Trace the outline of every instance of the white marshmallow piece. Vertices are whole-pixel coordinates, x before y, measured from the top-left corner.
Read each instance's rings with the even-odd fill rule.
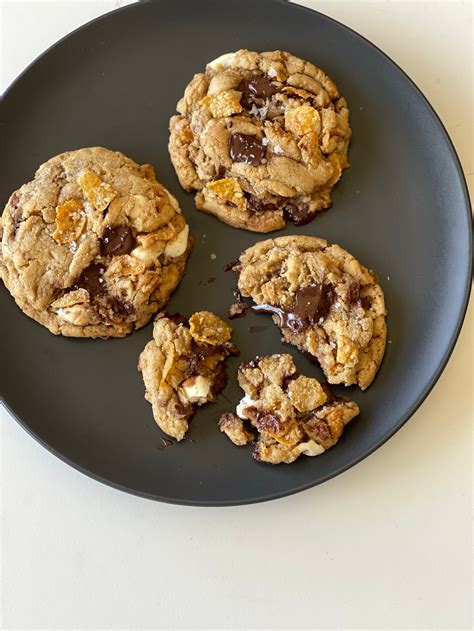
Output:
[[[170,242],[166,245],[165,252],[165,256],[171,258],[175,258],[181,256],[186,250],[188,242],[189,228],[187,224],[183,229],[177,236],[175,240]]]

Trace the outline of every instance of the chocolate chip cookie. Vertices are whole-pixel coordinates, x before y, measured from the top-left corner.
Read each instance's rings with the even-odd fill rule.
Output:
[[[253,454],[256,460],[272,464],[291,463],[301,455],[317,456],[337,443],[346,424],[360,413],[356,403],[335,395],[327,384],[299,374],[290,355],[278,354],[254,359],[241,365],[238,372],[239,383],[245,394],[236,409],[236,413],[227,412],[220,417],[219,428],[238,446],[257,441]]]
[[[348,108],[334,83],[323,71],[312,64],[286,52],[277,51],[260,53],[241,50],[226,54],[207,65],[205,72],[195,75],[177,105],[178,115],[171,117],[169,151],[181,185],[186,191],[197,191],[195,201],[198,209],[214,215],[229,225],[259,232],[267,232],[283,228],[288,220],[300,225],[309,222],[317,212],[331,206],[331,193],[343,170],[348,167],[347,154],[351,134]]]
[[[319,362],[330,384],[358,385],[364,391],[373,380],[383,358],[386,342],[386,311],[383,293],[375,275],[339,246],[318,238],[303,236],[289,236],[262,241],[244,251],[233,269],[239,273],[238,288],[242,296],[252,298],[256,304],[253,309],[258,312],[271,312],[274,321],[281,329],[284,341],[292,344]]]
[[[52,333],[78,337],[121,337],[144,325],[167,301],[181,279],[192,243],[187,224],[175,199],[156,179],[151,165],[139,165],[121,153],[97,147],[63,153],[49,160],[38,169],[33,180],[12,194],[4,210],[1,220],[3,235],[1,239],[0,273],[4,283],[24,313],[48,328]]]
[[[162,430],[179,441],[183,439],[188,429],[189,423],[198,406],[215,401],[227,382],[224,360],[231,354],[238,354],[238,348],[230,342],[232,331],[231,327],[211,312],[203,311],[194,314],[187,320],[179,315],[158,314],[153,329],[153,339],[146,346],[140,356],[138,368],[142,373],[146,389],[145,398],[151,403],[155,420]]]

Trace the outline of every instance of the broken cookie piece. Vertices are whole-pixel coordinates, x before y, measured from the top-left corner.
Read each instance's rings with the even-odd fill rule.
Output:
[[[286,236],[260,242],[244,251],[233,269],[239,274],[238,289],[243,297],[250,297],[255,301],[254,311],[270,313],[282,332],[282,339],[305,352],[320,364],[330,384],[357,385],[364,390],[372,383],[384,355],[387,333],[384,294],[375,274],[362,265],[350,254],[339,246],[318,238],[306,236]]]
[[[230,355],[238,355],[238,349],[231,341],[232,329],[228,324],[209,311],[201,311],[193,314],[188,320],[178,315],[158,314],[153,327],[153,339],[146,346],[140,356],[138,368],[142,373],[145,385],[145,398],[151,403],[155,420],[162,430],[179,441],[183,439],[188,429],[189,423],[197,407],[206,403],[215,401],[227,382],[224,360]]]
[[[347,423],[360,413],[356,402],[334,395],[327,384],[299,374],[290,355],[278,354],[255,359],[241,364],[238,373],[239,383],[245,394],[234,412],[223,413],[219,421],[219,429],[226,434],[234,444],[240,446],[256,440],[253,456],[256,460],[272,464],[291,463],[301,455],[317,456],[337,443]]]

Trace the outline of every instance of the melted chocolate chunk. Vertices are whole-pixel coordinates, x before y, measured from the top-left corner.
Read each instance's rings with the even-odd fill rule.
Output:
[[[291,381],[292,381],[298,378],[298,376],[299,376],[297,372],[293,373],[293,374],[285,376],[282,381],[281,387],[283,391],[286,391]]]
[[[256,196],[248,192],[244,192],[244,196],[247,202],[247,209],[251,212],[255,213],[268,211],[273,210],[278,210],[279,206],[278,202],[273,202],[265,203]]]
[[[255,75],[249,79],[243,79],[239,85],[238,90],[242,92],[241,103],[242,107],[248,110],[254,105],[259,108],[265,105],[265,101],[278,92],[280,90],[273,83],[264,77],[257,75]]]
[[[100,243],[101,254],[105,256],[117,256],[130,253],[134,247],[136,242],[131,229],[126,226],[111,227],[107,226],[104,231],[104,233]]]
[[[235,133],[231,134],[229,148],[230,146],[230,156],[233,162],[243,163],[257,167],[261,162],[265,154],[265,148],[260,139],[255,136],[246,134]]]
[[[135,309],[133,304],[127,301],[123,301],[111,296],[108,296],[105,302],[105,306],[111,310],[116,314],[122,317],[126,317],[135,314]]]
[[[166,312],[165,317],[166,317],[177,325],[182,324],[188,325],[189,324],[187,318],[186,318],[182,315],[178,313],[172,314],[167,314]]]
[[[240,365],[239,370],[253,369],[258,368],[259,357],[256,357],[255,359],[245,362]]]
[[[290,313],[285,311],[281,308],[277,306],[268,304],[263,304],[259,305],[255,305],[251,308],[257,312],[268,312],[279,316],[279,327],[285,327],[289,328],[294,332],[298,332],[303,328],[303,324],[299,318],[296,314]]]
[[[335,294],[332,285],[322,283],[318,283],[299,289],[296,295],[295,304],[292,311],[302,320],[306,320],[312,323],[318,322],[320,318],[326,318],[331,307],[335,300]]]
[[[197,343],[192,339],[191,348],[192,352],[197,356],[199,360],[201,360],[209,356],[220,353],[222,350],[222,346],[203,343]]]
[[[329,382],[320,382],[320,384],[325,393],[327,397],[327,398],[326,402],[322,405],[328,405],[342,401],[343,399],[335,394],[330,387],[328,383]]]
[[[225,367],[222,363],[218,369],[217,373],[215,375],[211,388],[211,394],[215,399],[225,387],[227,384],[227,376]]]
[[[280,433],[282,429],[282,425],[280,416],[276,413],[261,413],[261,412],[257,414],[257,422],[260,430],[267,431],[277,434]]]
[[[372,299],[370,296],[360,297],[360,285],[356,283],[352,283],[348,291],[347,298],[350,305],[359,304],[363,309],[368,310],[372,307]]]
[[[296,294],[295,301],[291,311],[287,311],[278,306],[269,304],[253,305],[253,310],[257,312],[270,312],[279,316],[279,327],[286,327],[296,333],[300,331],[307,326],[318,322],[321,318],[325,319],[327,316],[331,307],[335,300],[335,294],[331,285],[320,283],[301,288]]]
[[[226,355],[233,354],[234,346],[230,344],[226,344],[225,346],[219,345],[214,345],[202,343],[198,344],[193,340],[191,344],[191,354],[187,356],[189,364],[188,372],[190,376],[198,374],[201,372],[200,362],[209,356],[223,353]]]
[[[308,204],[301,202],[291,202],[287,203],[284,209],[284,213],[287,220],[293,221],[295,225],[303,225],[309,223],[314,217],[317,211],[310,211]]]
[[[106,270],[102,264],[92,263],[82,273],[77,282],[73,285],[72,289],[76,290],[80,288],[87,290],[92,297],[97,295],[105,291],[105,281],[103,278],[103,272]]]

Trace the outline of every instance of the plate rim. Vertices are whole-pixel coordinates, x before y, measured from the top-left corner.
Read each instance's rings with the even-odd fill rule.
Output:
[[[227,507],[253,504],[275,500],[296,494],[319,485],[342,474],[367,458],[382,446],[405,425],[428,397],[443,373],[457,343],[467,311],[471,290],[473,244],[472,239],[472,230],[468,230],[468,258],[462,299],[456,323],[448,342],[445,352],[433,372],[430,380],[395,426],[388,431],[368,450],[314,482],[305,483],[288,491],[276,492],[245,500],[222,500],[204,501],[184,499],[177,499],[137,490],[115,482],[97,474],[80,465],[62,454],[37,435],[16,413],[9,405],[4,395],[0,391],[0,403],[16,421],[32,438],[60,460],[86,476],[107,486],[131,495],[172,505],[207,507]],[[458,153],[442,120],[425,95],[405,70],[380,48],[355,30],[339,21],[314,9],[284,0],[265,0],[266,2],[288,6],[293,10],[316,14],[320,19],[329,21],[363,42],[384,58],[413,88],[424,104],[442,133],[459,178],[468,222],[472,224],[472,206],[463,168]],[[66,40],[96,23],[107,20],[111,14],[135,10],[142,6],[149,4],[149,0],[138,0],[137,2],[109,11],[94,18],[67,33],[34,58],[26,67],[7,87],[2,96],[3,103],[21,80],[35,65]],[[236,3],[239,0],[227,0]]]

